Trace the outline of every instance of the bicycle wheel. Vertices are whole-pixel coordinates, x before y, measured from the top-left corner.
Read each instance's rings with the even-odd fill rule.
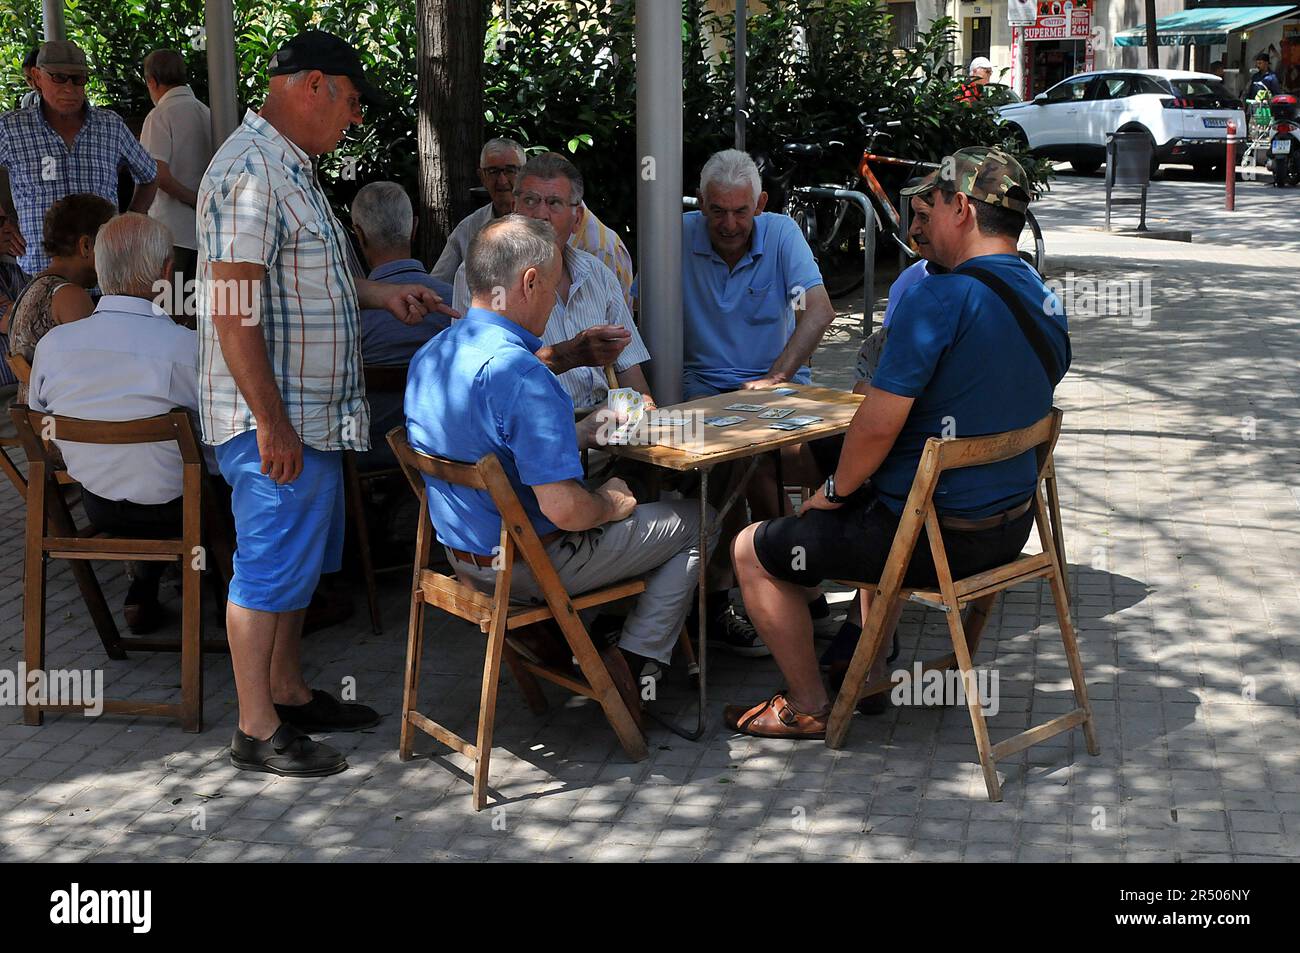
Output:
[[[1045,257],[1045,248],[1041,229],[1031,210],[1025,210],[1026,226],[1022,231],[1017,243],[1017,251],[1021,258],[1028,262],[1041,274]]]
[[[864,258],[863,233],[866,223],[862,209],[853,201],[824,199],[818,202],[818,221],[829,223],[813,248],[828,295],[833,299],[849,294],[863,284],[865,263]]]

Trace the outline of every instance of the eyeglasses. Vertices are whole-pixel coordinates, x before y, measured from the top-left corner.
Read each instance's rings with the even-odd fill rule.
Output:
[[[88,74],[71,74],[56,72],[45,71],[47,76],[55,83],[59,85],[64,85],[70,82],[79,87],[83,87],[87,85],[88,81]]]
[[[558,213],[567,208],[576,207],[581,202],[569,202],[557,196],[553,196],[545,198],[535,193],[528,193],[517,196],[517,200],[525,209],[534,210],[544,202],[551,213]]]
[[[503,176],[514,177],[520,172],[520,166],[516,165],[509,165],[507,166],[493,166],[482,168],[481,171],[489,178],[495,178]]]

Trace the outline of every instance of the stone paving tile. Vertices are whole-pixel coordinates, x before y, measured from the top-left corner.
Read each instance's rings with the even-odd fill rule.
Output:
[[[1077,730],[998,763],[1003,800],[989,803],[964,709],[901,705],[876,718],[855,718],[844,750],[728,736],[720,724],[722,704],[759,697],[779,684],[772,661],[711,656],[709,728],[696,743],[651,726],[647,761],[629,763],[593,708],[548,689],[550,712],[533,717],[507,678],[500,695],[488,810],[473,812],[465,760],[422,738],[408,764],[395,757],[407,620],[402,582],[381,578],[384,635],[370,634],[360,595],[351,620],[308,638],[303,655],[310,682],[337,691],[346,683],[387,716],[376,730],[328,739],[348,755],[353,770],[315,783],[240,774],[227,761],[236,708],[228,658],[204,659],[206,728],[197,736],[148,718],[48,716],[40,728],[23,725],[21,708],[0,707],[0,861],[379,862],[445,861],[782,862],[809,860],[868,862],[1280,862],[1300,857],[1300,753],[1295,730],[1300,679],[1300,482],[1293,475],[1300,430],[1295,342],[1300,316],[1274,305],[1300,266],[1300,241],[1257,243],[1260,221],[1292,222],[1297,198],[1241,187],[1237,218],[1198,208],[1194,229],[1217,242],[1171,245],[1093,232],[1099,180],[1064,176],[1038,210],[1048,241],[1049,271],[1070,301],[1074,362],[1056,397],[1067,416],[1057,454],[1073,610],[1102,754],[1090,757]],[[994,743],[1074,706],[1054,611],[1044,586],[1026,586],[1005,595],[992,614],[975,661],[998,675],[999,709],[987,722]],[[107,692],[133,698],[175,690],[176,656],[134,652],[126,662],[106,662],[65,563],[49,570],[48,664],[103,671]],[[430,619],[421,696],[430,714],[461,732],[473,731],[480,685],[482,637],[462,623]],[[0,670],[14,671],[21,657],[23,504],[7,487],[0,490],[0,547]],[[947,650],[947,629],[939,615],[909,604],[900,622],[898,669]],[[815,361],[817,382],[846,387],[861,333],[850,301]],[[1078,296],[1096,279],[1133,279],[1150,292],[1150,313],[1089,313]],[[1205,203],[1208,186],[1172,178],[1152,188],[1152,220],[1176,221],[1184,204]],[[669,714],[691,716],[689,688],[671,673],[657,703]],[[110,605],[119,604],[126,588],[120,565],[96,565]]]

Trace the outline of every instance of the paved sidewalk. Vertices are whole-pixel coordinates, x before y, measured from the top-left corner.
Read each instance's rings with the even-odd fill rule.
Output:
[[[1300,266],[1300,247],[1256,248],[1248,222],[1195,213],[1235,245],[1167,243],[1090,233],[1082,216],[1097,200],[1098,182],[1063,178],[1041,207],[1049,248],[1068,297],[1121,279],[1150,297],[1150,313],[1071,315],[1074,366],[1057,393],[1067,419],[1058,457],[1075,614],[1103,753],[1089,757],[1076,731],[1002,763],[1004,801],[986,802],[965,710],[901,706],[878,718],[856,717],[845,750],[732,737],[719,724],[723,703],[755,700],[780,684],[772,663],[713,655],[708,735],[696,744],[652,728],[648,761],[628,763],[596,710],[548,688],[552,712],[535,718],[504,676],[492,769],[497,802],[474,814],[461,759],[440,751],[402,764],[396,753],[406,602],[400,573],[383,584],[385,635],[370,636],[361,599],[350,622],[310,638],[305,652],[311,683],[336,690],[353,678],[358,696],[389,715],[375,731],[330,739],[349,753],[350,772],[308,783],[239,774],[227,764],[235,697],[227,658],[205,660],[207,730],[198,736],[146,719],[50,717],[42,728],[25,728],[17,708],[0,708],[0,860],[683,860],[1290,860],[1300,854],[1300,761],[1296,692],[1300,690],[1300,478],[1296,473],[1299,317],[1292,288]],[[991,620],[977,659],[999,673],[1001,712],[991,720],[995,740],[1070,708],[1069,681],[1051,607],[1041,587],[1025,587],[1006,596]],[[109,693],[148,695],[178,686],[177,658],[163,655],[106,663],[66,567],[55,563],[50,574],[50,665],[103,669]],[[431,622],[421,694],[428,711],[466,733],[477,709],[483,641],[465,624]],[[4,486],[0,501],[0,669],[14,670],[21,658],[21,502]],[[817,382],[848,386],[860,319],[847,313],[816,359]],[[900,668],[943,649],[947,631],[938,615],[909,607],[902,622]],[[1158,182],[1159,214],[1175,220],[1208,185]],[[1297,194],[1257,196],[1242,189],[1256,222],[1284,222],[1276,201],[1298,210]],[[684,706],[690,695],[680,677],[670,677],[664,705]],[[117,568],[102,571],[114,607],[125,589]]]

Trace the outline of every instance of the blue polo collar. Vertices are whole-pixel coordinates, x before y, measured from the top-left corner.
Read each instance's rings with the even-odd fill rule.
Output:
[[[507,317],[487,309],[472,307],[467,310],[464,321],[473,321],[493,326],[499,329],[509,337],[515,340],[534,354],[543,346],[541,339]]]
[[[417,272],[427,275],[427,271],[419,260],[411,259],[399,259],[377,266],[369,275],[369,280],[381,281],[398,274],[410,272]]]

